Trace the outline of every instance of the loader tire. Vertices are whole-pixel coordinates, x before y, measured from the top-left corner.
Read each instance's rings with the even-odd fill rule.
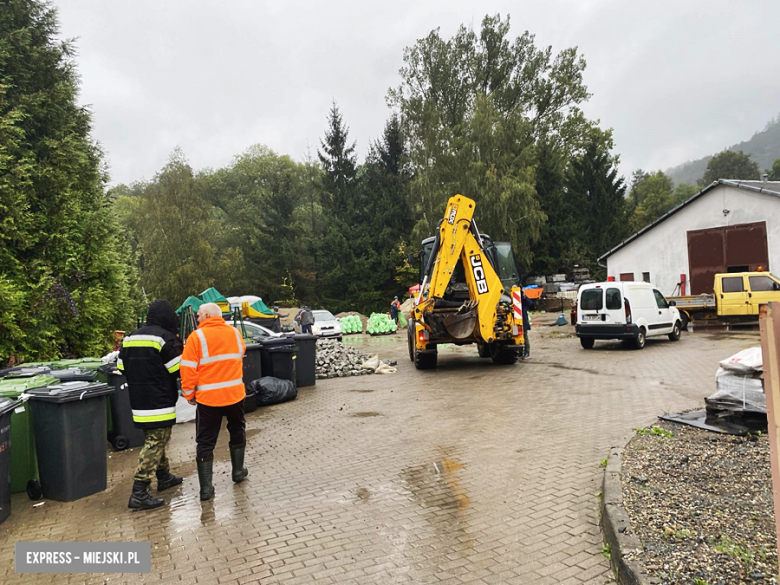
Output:
[[[409,320],[409,326],[407,335],[408,341],[408,348],[410,361],[414,362],[415,360],[414,353],[415,355],[415,350],[414,327],[413,321]]]
[[[421,370],[433,369],[436,368],[437,362],[437,353],[424,353],[415,352],[415,359],[414,361],[416,369]]]
[[[477,344],[478,348],[478,354],[480,358],[487,358],[491,357],[489,345],[483,343],[479,343]]]
[[[490,356],[494,364],[505,365],[509,365],[514,364],[518,361],[520,349],[519,346],[513,346],[503,345],[496,343],[490,344]]]

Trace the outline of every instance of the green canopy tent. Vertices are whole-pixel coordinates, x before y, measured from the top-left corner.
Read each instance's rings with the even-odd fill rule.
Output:
[[[281,332],[280,320],[278,316],[264,304],[262,300],[259,300],[250,305],[246,302],[242,307],[242,312],[249,321],[263,326],[276,332]]]
[[[198,297],[203,303],[215,303],[220,306],[223,314],[230,314],[230,305],[226,298],[213,287],[212,287],[199,294]]]
[[[184,302],[175,312],[180,314],[184,311],[185,307],[192,307],[193,311],[197,313],[197,311],[204,302],[197,297],[193,296],[189,296]]]

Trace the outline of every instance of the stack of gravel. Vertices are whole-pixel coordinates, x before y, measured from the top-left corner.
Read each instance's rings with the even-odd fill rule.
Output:
[[[322,379],[372,374],[373,369],[365,369],[360,366],[370,358],[353,347],[349,347],[339,341],[330,339],[319,339],[317,343],[316,360],[316,379]]]

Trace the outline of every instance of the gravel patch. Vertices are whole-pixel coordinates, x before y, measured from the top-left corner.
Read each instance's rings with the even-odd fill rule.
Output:
[[[741,437],[718,434],[679,424],[665,422],[652,428],[639,430],[624,451],[622,472],[623,498],[632,529],[642,542],[644,554],[638,559],[651,577],[651,583],[706,585],[777,584],[777,561],[769,447],[767,435]]]
[[[325,339],[318,339],[316,353],[316,379],[322,379],[372,374],[374,370],[361,368],[362,364],[371,357],[362,353],[354,347],[350,347],[337,340]]]

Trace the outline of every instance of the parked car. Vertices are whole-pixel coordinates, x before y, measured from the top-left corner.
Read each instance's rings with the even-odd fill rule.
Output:
[[[257,340],[262,341],[262,339],[282,337],[283,333],[277,333],[265,327],[248,321],[244,321],[243,324],[247,337]],[[233,318],[229,318],[225,321],[232,326],[235,326],[240,332],[240,323],[233,324]]]
[[[314,321],[312,328],[312,334],[315,335],[328,338],[336,338],[341,342],[343,333],[340,322],[330,311],[324,310],[312,310]],[[293,327],[296,333],[301,333],[300,315],[295,318]]]
[[[592,349],[596,340],[606,340],[617,339],[630,342],[638,349],[644,348],[647,337],[666,335],[672,342],[680,339],[682,322],[680,314],[674,303],[666,300],[662,294],[652,284],[644,282],[602,282],[582,285],[578,293],[575,330],[584,349]]]

